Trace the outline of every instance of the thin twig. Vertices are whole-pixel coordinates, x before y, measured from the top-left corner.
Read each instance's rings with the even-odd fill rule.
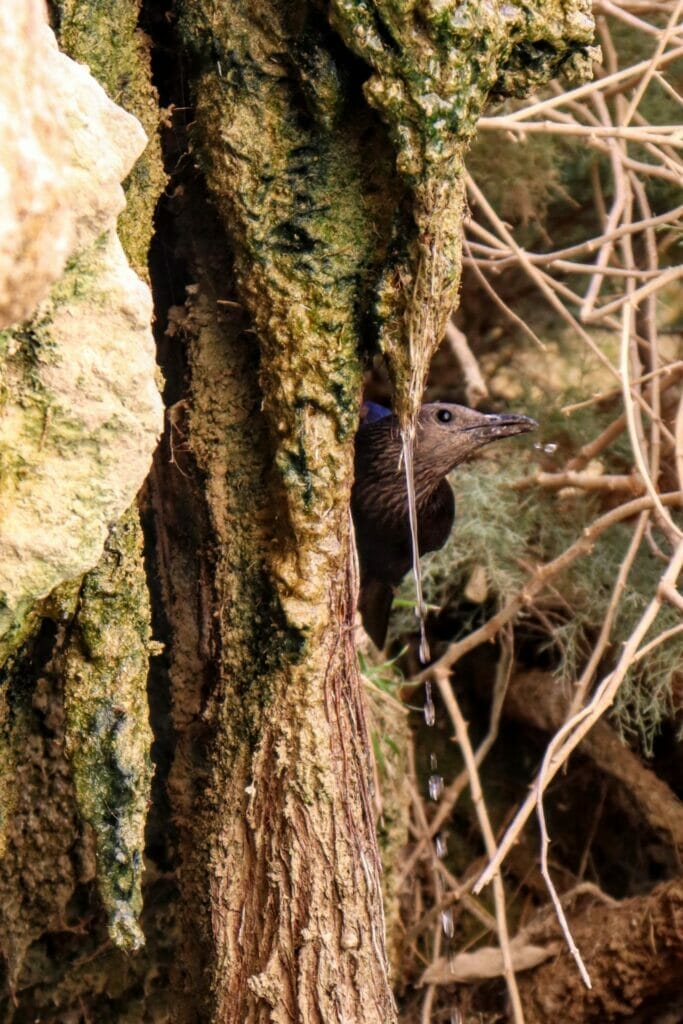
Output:
[[[638,84],[625,115],[625,124],[631,122],[644,94],[657,70],[659,61],[676,29],[679,28],[680,15],[683,10],[683,0],[679,0],[672,11],[666,28],[660,35],[659,41],[654,54],[650,61],[648,66]]]
[[[590,255],[599,249],[604,240],[605,236],[601,235],[546,254],[530,252],[525,250],[527,259],[532,263],[539,265],[549,264],[558,259],[568,259],[574,256]],[[611,240],[615,240],[628,234],[637,234],[649,227],[655,227],[671,223],[676,224],[683,215],[683,204],[664,213],[644,220],[623,225],[616,229],[607,237]],[[498,248],[493,247],[490,251],[495,254],[495,264],[497,268],[515,265],[518,260],[510,248],[499,242]],[[476,222],[470,220],[465,224],[474,230]]]
[[[468,729],[446,672],[441,672],[436,677],[436,682],[454,727],[469,777],[470,788],[483,840],[489,857],[494,854],[496,843],[484,798],[477,766],[469,737]],[[505,891],[501,875],[497,873],[493,878],[495,912],[498,928],[498,940],[503,959],[505,978],[515,1024],[524,1024],[524,1015],[514,970],[507,921]]]
[[[650,68],[652,61],[648,59],[617,72],[592,81],[560,95],[532,104],[506,116],[512,120],[519,121],[529,118],[570,101],[574,101],[597,91],[604,91],[606,88],[639,76]],[[661,55],[657,63],[657,67],[661,67],[683,56],[683,47],[679,47]]]
[[[534,485],[547,489],[563,489],[569,487],[589,491],[626,492],[637,495],[643,492],[644,487],[638,476],[632,475],[602,474],[598,475],[586,472],[575,472],[570,470],[557,472],[540,472],[524,478],[511,486],[513,490],[522,490]]]
[[[631,333],[630,329],[631,321],[631,305],[626,305],[624,309],[620,365],[623,384],[624,403],[628,429],[635,461],[649,495],[663,522],[663,528],[679,539],[683,538],[683,534],[673,521],[669,513],[664,506],[657,491],[644,458],[637,434],[631,387],[629,383],[629,360]]]
[[[513,120],[513,114],[498,117],[480,118],[477,124],[477,128],[489,131],[493,130],[514,131],[520,134],[534,133],[566,135],[567,136],[596,138],[616,138],[644,144],[653,143],[683,148],[683,130],[677,125],[659,125],[646,128],[626,127],[615,125],[596,127],[578,124],[564,124],[553,121],[525,121]]]
[[[445,335],[449,345],[461,368],[465,379],[466,396],[468,405],[475,407],[483,400],[488,397],[488,389],[477,361],[469,346],[466,336],[449,320],[446,326]]]
[[[542,341],[523,319],[516,314],[499,295],[491,285],[485,275],[484,275],[476,261],[472,261],[471,266],[484,289],[494,302],[503,312],[508,319],[509,319],[534,341],[542,351],[546,351],[546,346]],[[463,248],[465,253],[469,255],[469,243],[466,237],[463,240]]]
[[[572,717],[583,705],[590,685],[608,645],[611,632],[621,598],[631,569],[641,544],[650,516],[650,510],[641,513],[626,554],[622,560],[608,605],[604,617],[599,636],[587,664],[575,686],[575,691],[567,717]]]

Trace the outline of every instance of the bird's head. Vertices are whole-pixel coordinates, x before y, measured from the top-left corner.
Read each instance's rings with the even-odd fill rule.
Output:
[[[478,449],[500,439],[534,430],[538,424],[529,417],[513,413],[487,414],[456,404],[439,402],[424,404],[420,409],[417,420],[414,451],[416,471],[443,476]]]

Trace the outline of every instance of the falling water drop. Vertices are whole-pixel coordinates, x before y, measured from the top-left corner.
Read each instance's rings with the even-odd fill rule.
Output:
[[[423,711],[426,724],[431,727],[435,725],[436,717],[435,707],[432,694],[431,682],[427,681],[425,685],[425,695]]]
[[[444,785],[442,776],[437,774],[433,774],[429,776],[428,783],[428,790],[431,801],[437,802],[443,793]]]
[[[447,850],[447,843],[443,833],[438,833],[435,838],[434,846],[437,858],[442,859],[446,856]]]
[[[438,765],[438,761],[436,753],[432,752],[430,754],[430,768],[432,772],[436,772]]]
[[[541,451],[545,454],[551,455],[555,453],[559,446],[557,442],[549,442],[545,443],[538,441],[533,444],[533,448],[538,451]]]
[[[424,718],[427,726],[432,727],[435,725],[436,718],[435,711],[435,707],[433,701],[427,699],[424,706]]]
[[[442,911],[441,916],[442,929],[447,938],[452,938],[454,934],[454,926],[453,913],[451,908],[447,908],[446,910]]]

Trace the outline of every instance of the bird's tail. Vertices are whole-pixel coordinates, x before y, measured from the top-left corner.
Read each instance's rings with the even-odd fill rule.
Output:
[[[372,577],[366,577],[361,584],[358,605],[364,628],[378,649],[383,649],[385,643],[391,607],[394,595],[394,589],[388,584]]]

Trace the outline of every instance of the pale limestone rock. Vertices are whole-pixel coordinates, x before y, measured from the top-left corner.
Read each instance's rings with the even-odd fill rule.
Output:
[[[62,272],[68,258],[108,227],[125,204],[120,184],[147,143],[138,121],[113,103],[85,67],[77,64],[59,51],[53,34],[47,24],[43,0],[4,0],[0,5],[0,240],[0,328],[27,318]]]
[[[115,218],[125,202],[120,184],[146,143],[138,121],[111,102],[86,69],[59,52],[37,0],[7,0],[0,4],[0,130],[5,143],[0,149],[0,318],[32,317],[0,333],[0,639],[28,608],[62,582],[80,576],[98,561],[108,529],[132,502],[148,470],[162,420],[162,405],[156,386],[150,291],[130,269],[115,232]],[[36,296],[46,296],[35,310]]]

